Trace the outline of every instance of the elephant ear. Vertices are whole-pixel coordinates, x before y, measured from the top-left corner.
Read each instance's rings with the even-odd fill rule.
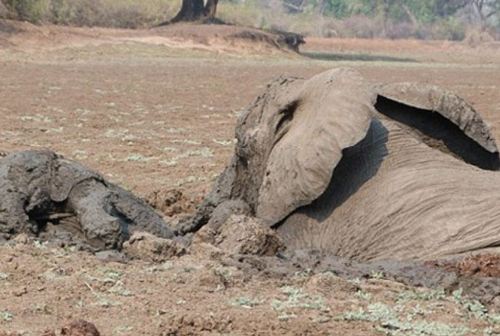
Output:
[[[377,87],[378,95],[395,102],[419,109],[435,112],[448,120],[459,128],[464,134],[490,153],[498,153],[498,150],[495,139],[490,129],[476,110],[463,99],[454,93],[436,86],[424,84],[404,82],[384,85]]]
[[[342,156],[342,150],[355,145],[366,136],[373,114],[373,106],[376,100],[376,95],[372,89],[356,71],[348,69],[338,69],[322,73],[296,86],[288,94],[280,111],[281,117],[276,126],[274,145],[268,159],[257,202],[256,215],[271,225],[276,224],[297,208],[309,204],[320,196],[327,188],[335,168]]]
[[[79,183],[85,180],[92,179],[103,181],[101,176],[78,163],[73,161],[67,160],[61,157],[59,157],[53,168],[51,179],[50,194],[51,199],[55,202],[62,202],[66,200],[74,187]]]

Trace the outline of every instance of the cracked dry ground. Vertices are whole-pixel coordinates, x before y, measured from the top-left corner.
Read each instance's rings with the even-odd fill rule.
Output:
[[[269,80],[279,75],[310,76],[331,67],[346,64],[357,68],[369,79],[387,82],[411,80],[441,85],[457,92],[472,103],[494,127],[496,136],[500,139],[500,57],[485,60],[475,57],[481,50],[446,44],[422,44],[421,54],[415,54],[415,43],[399,41],[398,56],[415,58],[420,62],[329,62],[288,57],[240,55],[188,50],[174,50],[163,46],[134,43],[90,45],[55,50],[0,50],[0,152],[39,148],[49,148],[103,173],[107,178],[142,196],[174,188],[182,191],[185,197],[179,211],[190,211],[205,193],[232,153],[234,126],[238,114],[264,87]],[[0,331],[40,336],[46,329],[56,330],[69,321],[82,318],[93,322],[103,335],[216,335],[220,334],[243,335],[338,335],[492,335],[500,331],[500,319],[494,307],[486,307],[463,296],[459,290],[452,293],[412,287],[384,279],[384,275],[375,273],[367,278],[344,280],[329,272],[315,274],[306,271],[286,272],[281,270],[247,273],[223,255],[207,249],[157,264],[139,260],[123,262],[102,260],[88,253],[31,241],[18,241],[0,247]],[[311,41],[309,48],[333,52],[339,44],[346,53],[376,53],[394,56],[394,49],[385,42],[370,42],[370,50],[359,50],[345,42]]]

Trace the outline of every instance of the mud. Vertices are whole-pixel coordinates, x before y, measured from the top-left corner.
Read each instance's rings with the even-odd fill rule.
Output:
[[[17,28],[16,25],[9,21],[4,20],[0,20],[0,33],[3,34],[9,34],[9,35],[14,33],[19,32],[18,26]],[[2,4],[0,4],[0,16],[2,15],[1,10],[2,12],[2,7],[1,9]]]
[[[247,40],[254,43],[262,43],[262,44],[276,47],[278,49],[288,49],[299,53],[299,46],[306,43],[303,36],[299,34],[289,32],[277,31],[276,30],[269,32],[260,31],[256,30],[245,30],[240,32],[230,35],[226,38],[229,43],[231,40],[238,39]]]
[[[172,217],[180,214],[189,213],[193,212],[197,204],[201,202],[201,201],[190,199],[179,189],[158,189],[160,190],[155,190],[147,195],[146,195],[145,199],[148,204],[152,207],[157,210],[165,216]]]
[[[42,336],[55,336],[59,335],[64,336],[99,336],[101,335],[94,324],[91,323],[84,320],[78,320],[72,322],[66,326],[65,326],[60,330],[60,334],[49,330],[45,332]]]
[[[140,232],[135,232],[129,240],[124,243],[123,250],[128,257],[140,259],[158,263],[167,261],[175,257],[180,256],[186,253],[186,249],[184,248],[183,244],[174,240],[160,238],[148,233]]]
[[[452,260],[428,261],[407,261],[385,260],[370,262],[358,262],[313,250],[281,251],[276,257],[260,257],[249,255],[239,255],[222,261],[223,264],[233,266],[252,276],[263,276],[276,279],[286,278],[292,274],[305,273],[309,275],[330,273],[342,279],[349,280],[378,278],[397,282],[409,286],[443,290],[449,294],[459,289],[463,290],[464,295],[488,305],[500,308],[499,296],[500,298],[500,277],[490,276],[495,274],[482,273],[466,274],[460,271],[459,267],[465,260],[467,263],[467,257],[458,257]]]
[[[274,256],[280,251],[285,249],[285,246],[275,231],[267,227],[262,221],[255,218],[244,215],[232,215],[223,222],[217,225],[210,225],[210,223],[197,232],[194,238],[195,244],[201,242],[209,243],[232,255],[246,255],[269,256]]]

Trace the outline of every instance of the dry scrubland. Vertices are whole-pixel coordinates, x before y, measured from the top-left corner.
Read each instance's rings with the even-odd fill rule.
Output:
[[[339,0],[322,2],[313,1],[273,0],[230,0],[220,2],[217,11],[217,17],[225,22],[268,30],[276,29],[295,32],[309,36],[371,38],[375,37],[396,38],[415,38],[427,40],[465,40],[475,43],[479,41],[491,41],[500,38],[498,25],[494,18],[487,21],[487,32],[483,32],[474,8],[467,6],[456,11],[452,10],[458,2],[448,5],[442,4],[435,8],[428,0],[423,6],[406,4],[411,8],[398,6],[396,1],[391,4],[386,17],[382,12],[383,6],[377,2],[372,9],[368,2]],[[49,23],[76,26],[95,26],[121,28],[142,28],[155,26],[174,17],[180,8],[181,0],[35,0],[2,0],[7,6],[0,4],[0,18],[16,18],[36,23]],[[486,6],[483,11],[488,14],[490,7]],[[10,5],[11,13],[6,8]]]
[[[0,33],[0,153],[28,149],[49,148],[98,170],[111,180],[142,196],[175,188],[184,194],[168,213],[189,212],[204,194],[232,154],[234,126],[239,113],[262,90],[270,79],[282,74],[308,77],[331,67],[352,66],[368,78],[378,82],[419,81],[448,87],[469,100],[494,128],[496,137],[500,139],[500,46],[492,42],[473,48],[458,43],[372,40],[339,40],[309,39],[304,50],[311,58],[275,51],[253,41],[235,41],[192,34],[188,25],[182,38],[175,38],[169,30],[133,31],[24,26],[21,33],[11,35]],[[83,317],[95,323],[103,335],[276,334],[317,335],[492,335],[500,333],[499,303],[487,307],[462,295],[460,288],[448,293],[435,289],[413,288],[384,278],[384,274],[373,272],[365,278],[341,279],[331,272],[315,273],[302,269],[259,272],[259,260],[249,271],[223,254],[206,246],[192,254],[154,263],[145,260],[123,261],[20,238],[11,244],[0,246],[0,330],[38,336],[46,329],[55,329],[69,320]]]

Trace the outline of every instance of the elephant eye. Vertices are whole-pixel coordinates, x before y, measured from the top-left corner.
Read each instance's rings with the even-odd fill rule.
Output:
[[[284,135],[288,130],[290,124],[294,117],[294,114],[297,109],[299,102],[297,101],[293,101],[280,110],[279,114],[280,118],[276,126],[275,132],[276,136],[275,143],[279,141]]]

